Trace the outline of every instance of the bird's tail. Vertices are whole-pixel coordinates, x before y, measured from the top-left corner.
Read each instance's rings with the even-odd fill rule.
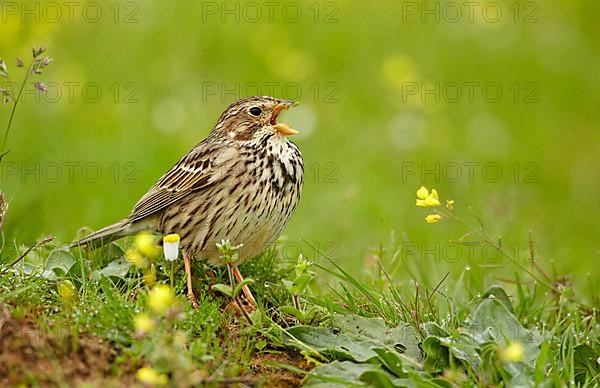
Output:
[[[86,246],[94,249],[126,236],[133,234],[136,232],[131,230],[131,223],[127,218],[118,222],[103,228],[77,241],[73,242],[69,247],[72,248]]]

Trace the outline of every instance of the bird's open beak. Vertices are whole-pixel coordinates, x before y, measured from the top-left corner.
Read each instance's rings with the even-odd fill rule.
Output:
[[[286,110],[295,104],[295,102],[286,100],[281,100],[279,104],[275,106],[270,122],[274,129],[280,134],[284,136],[288,136],[298,134],[299,132],[288,125],[284,123],[278,123],[277,118],[279,114],[282,110]]]

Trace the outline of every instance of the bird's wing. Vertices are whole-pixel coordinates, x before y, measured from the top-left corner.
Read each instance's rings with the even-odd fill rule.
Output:
[[[166,173],[159,180],[135,205],[129,217],[130,221],[134,222],[160,211],[192,192],[204,189],[219,181],[226,172],[235,150],[231,148],[213,146],[207,142],[202,142],[186,155]]]

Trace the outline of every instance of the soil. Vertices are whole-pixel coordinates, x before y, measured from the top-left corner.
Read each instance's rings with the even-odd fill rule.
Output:
[[[53,327],[42,328],[31,318],[17,319],[10,314],[4,305],[0,302],[0,387],[21,386],[32,386],[51,387],[62,386],[121,387],[140,386],[135,377],[136,366],[120,364],[117,368],[115,362],[120,350],[114,345],[101,338],[85,333],[69,333]],[[282,352],[273,350],[254,354],[250,362],[249,371],[243,376],[230,380],[217,381],[212,385],[233,386],[296,387],[300,386],[304,375],[290,371],[274,364],[285,364],[307,371],[313,368],[300,353],[292,351]],[[229,332],[236,333],[236,329]]]
[[[315,367],[307,363],[303,356],[296,352],[290,353],[266,353],[255,355],[251,363],[251,369],[254,373],[258,382],[263,386],[268,387],[296,387],[300,386],[304,376],[272,364],[287,364],[303,370],[308,371]]]
[[[118,352],[114,346],[100,338],[85,334],[70,335],[69,333],[60,333],[52,328],[44,329],[28,318],[22,319],[16,319],[10,315],[4,305],[0,304],[0,386],[37,385],[44,387],[63,385],[73,386],[83,383],[89,383],[107,386],[130,386],[136,381],[132,372],[121,376],[115,376],[112,367]]]

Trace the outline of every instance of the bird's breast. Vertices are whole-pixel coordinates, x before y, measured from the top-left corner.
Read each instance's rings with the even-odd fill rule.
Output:
[[[193,206],[199,213],[187,215],[201,220],[193,230],[189,230],[186,236],[182,238],[189,251],[199,258],[205,259],[214,264],[220,264],[219,253],[215,245],[222,240],[228,240],[234,245],[244,244],[239,253],[239,259],[242,261],[255,256],[264,251],[277,239],[291,217],[299,201],[303,180],[303,167],[302,156],[294,144],[286,141],[285,143],[277,142],[259,150],[241,150],[234,165],[225,173],[226,177],[219,186],[192,195],[197,197],[188,199],[193,202],[202,202],[204,206]]]

